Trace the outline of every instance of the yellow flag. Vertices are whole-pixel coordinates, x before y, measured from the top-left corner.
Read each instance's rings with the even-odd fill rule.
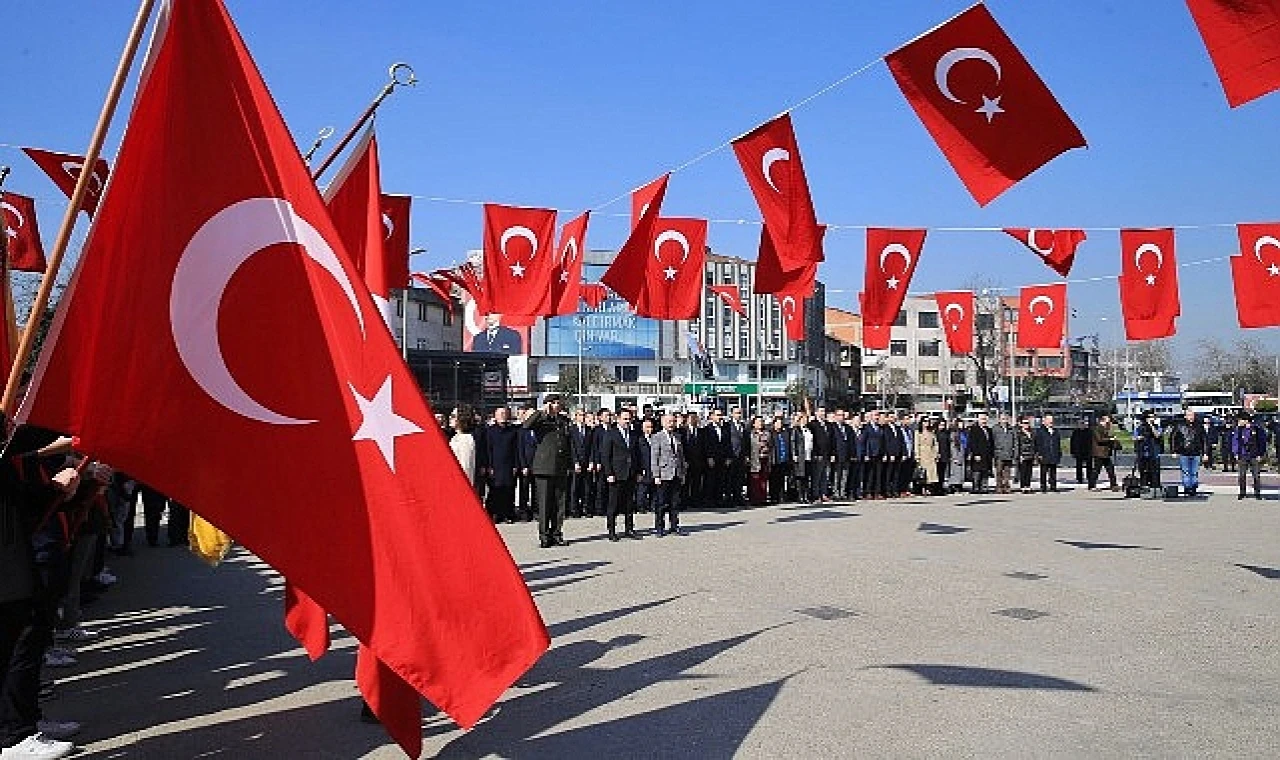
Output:
[[[225,557],[232,545],[232,539],[225,533],[198,515],[192,513],[189,525],[189,543],[190,551],[204,561],[212,566],[217,566]]]

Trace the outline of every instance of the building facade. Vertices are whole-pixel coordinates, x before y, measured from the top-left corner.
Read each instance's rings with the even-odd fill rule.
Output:
[[[862,350],[861,362],[863,403],[867,407],[892,408],[910,408],[925,412],[941,412],[955,410],[957,401],[974,397],[978,382],[976,366],[968,356],[953,356],[947,346],[936,301],[932,296],[908,296],[891,330],[889,350]]]

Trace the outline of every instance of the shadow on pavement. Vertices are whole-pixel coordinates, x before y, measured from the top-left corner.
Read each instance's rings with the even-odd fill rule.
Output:
[[[1237,567],[1250,571],[1265,578],[1275,580],[1280,579],[1280,569],[1261,566],[1255,566],[1244,564],[1236,564]]]
[[[860,517],[859,513],[839,512],[828,510],[805,513],[785,516],[776,518],[770,522],[773,524],[781,524],[822,520]]]
[[[1132,550],[1161,551],[1162,549],[1158,547],[1149,547],[1145,546],[1113,543],[1100,543],[1081,541],[1056,540],[1056,542],[1062,544],[1085,550]]]
[[[921,522],[916,531],[934,535],[952,535],[964,533],[972,530],[967,527]]]
[[[967,666],[934,664],[891,664],[869,667],[873,669],[886,669],[906,671],[925,679],[931,684],[936,685],[990,688],[1098,692],[1095,688],[1085,684],[1061,678],[1032,673]]]

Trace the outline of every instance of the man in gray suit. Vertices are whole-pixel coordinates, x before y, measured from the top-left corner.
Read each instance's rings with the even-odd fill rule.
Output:
[[[674,415],[666,414],[662,418],[663,430],[652,437],[650,442],[651,456],[650,468],[656,493],[654,498],[655,532],[658,537],[666,536],[664,514],[668,516],[671,534],[686,536],[688,532],[680,528],[678,518],[680,489],[685,478],[687,465],[680,438],[676,431],[676,421]]]

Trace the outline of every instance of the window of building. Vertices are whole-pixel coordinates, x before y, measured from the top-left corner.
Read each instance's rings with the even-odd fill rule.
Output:
[[[931,312],[923,311],[918,313],[918,327],[923,328],[937,328],[939,325],[939,316],[938,312]]]
[[[716,349],[716,334],[712,331],[708,331],[705,349],[712,350]]]
[[[1030,368],[1032,365],[1032,357],[1028,356],[1014,356],[1014,364],[1015,368]]]
[[[726,264],[722,273],[722,284],[733,284],[734,278],[731,265]]]
[[[558,371],[557,378],[562,380],[568,375],[575,372],[577,365],[573,365],[561,363],[562,364],[558,364]]]
[[[417,339],[416,344],[417,349],[422,350],[426,350],[428,347],[428,341],[425,339],[419,338],[421,339]]]
[[[732,342],[730,338],[724,345],[722,351],[722,356],[726,358],[731,358],[733,354]]]
[[[950,370],[950,383],[954,386],[961,386],[967,383],[966,371],[962,370]]]
[[[918,356],[936,357],[940,355],[940,341],[934,340],[930,341],[918,341]]]
[[[938,370],[920,370],[918,374],[918,380],[920,385],[929,386],[935,386],[939,385],[939,378],[940,374]]]
[[[634,383],[638,382],[639,372],[639,367],[636,365],[615,365],[614,370],[615,377],[619,382],[626,383]]]
[[[740,355],[744,357],[748,355],[749,351],[749,337],[745,334],[741,336],[739,345]]]
[[[457,349],[455,344],[450,341],[443,341],[443,351],[456,351]]]
[[[658,383],[671,383],[673,380],[673,368],[670,366],[658,366]]]
[[[891,386],[898,387],[904,387],[908,382],[908,373],[906,369],[902,368],[890,368],[888,381]]]
[[[424,322],[428,321],[428,304],[424,301],[416,301],[417,313],[417,321]]]
[[[755,364],[748,364],[747,367],[747,378],[753,381],[757,379],[757,368]]]
[[[863,385],[866,390],[873,391],[877,389],[878,371],[874,369],[867,369],[863,371]]]
[[[444,308],[442,311],[442,321],[445,326],[451,326],[454,321],[454,316],[451,308]]]
[[[735,382],[738,380],[740,372],[740,366],[736,364],[722,364],[716,368],[720,379],[726,381]]]
[[[893,321],[893,326],[901,327],[905,327],[907,324],[907,314],[905,310],[901,310],[898,314],[894,322]]]
[[[782,365],[765,365],[761,368],[764,381],[778,381],[786,379],[786,366]]]
[[[403,295],[401,297],[396,299],[396,317],[403,317],[404,313],[404,300]]]
[[[890,343],[890,356],[904,357],[907,356],[907,341],[903,340],[892,340]]]
[[[975,324],[977,330],[993,330],[995,325],[994,315],[990,313],[980,313],[976,315]]]
[[[1063,357],[1059,356],[1046,356],[1044,357],[1038,357],[1037,364],[1040,368],[1049,369],[1062,369],[1064,366]]]

